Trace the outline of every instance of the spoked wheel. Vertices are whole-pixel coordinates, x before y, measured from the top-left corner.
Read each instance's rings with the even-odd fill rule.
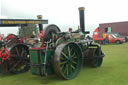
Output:
[[[53,68],[56,74],[61,77],[65,79],[71,79],[75,77],[79,72],[82,64],[82,55],[80,47],[75,43],[71,42],[69,43],[60,44],[57,48],[56,48],[52,62],[53,64]]]
[[[85,60],[85,64],[87,64],[87,66],[96,67],[100,67],[102,65],[103,57],[104,55],[100,49],[101,48],[88,48],[87,51],[88,51],[88,55],[87,56],[84,60]],[[85,56],[85,55],[84,54],[84,56]]]
[[[10,49],[10,55],[9,64],[9,68],[10,66],[9,71],[11,71],[13,73],[22,73],[28,71],[30,69],[29,60],[29,56],[28,58],[29,54],[29,50],[27,46],[23,44],[18,44],[14,46]]]

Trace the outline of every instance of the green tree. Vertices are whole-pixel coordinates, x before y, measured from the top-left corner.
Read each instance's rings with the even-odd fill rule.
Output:
[[[18,31],[18,33],[19,37],[23,37],[27,38],[29,35],[31,37],[33,34],[33,30],[37,36],[38,30],[38,29],[36,24],[28,24],[26,25],[21,25]]]

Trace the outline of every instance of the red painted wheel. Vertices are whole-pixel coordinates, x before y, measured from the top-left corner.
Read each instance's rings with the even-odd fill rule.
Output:
[[[10,52],[6,49],[4,49],[0,51],[0,58],[4,60],[7,60],[10,56]]]

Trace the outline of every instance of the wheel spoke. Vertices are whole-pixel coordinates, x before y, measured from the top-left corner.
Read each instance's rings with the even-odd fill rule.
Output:
[[[75,51],[71,57],[72,58],[74,58],[75,54]]]
[[[71,53],[73,50],[73,48],[71,48]]]
[[[75,68],[71,63],[70,65],[73,70],[75,69]]]
[[[62,66],[62,64],[66,64],[68,62],[66,61],[60,63]]]
[[[63,51],[67,56],[68,58],[68,49],[66,48],[64,48]]]
[[[21,52],[22,50],[21,55],[22,57],[25,51],[24,50],[24,49],[25,48],[22,48]]]
[[[61,64],[61,69],[63,72],[64,65],[66,64]]]
[[[15,47],[17,55],[19,56],[20,55],[17,47]]]
[[[70,58],[71,54],[70,47],[68,45],[68,55]]]
[[[65,60],[63,56],[62,57],[61,55],[60,60]]]
[[[72,68],[70,64],[70,70],[71,68],[70,72],[72,73],[73,69],[72,71]]]
[[[62,52],[61,52],[66,59],[68,59],[68,55],[67,57],[66,54]]]
[[[67,74],[68,76],[68,64],[66,64]]]
[[[72,61],[73,64],[77,64],[77,62],[73,60]]]
[[[67,68],[66,68],[67,66],[66,65],[64,70],[64,75],[67,72]],[[67,64],[66,64],[67,65]]]

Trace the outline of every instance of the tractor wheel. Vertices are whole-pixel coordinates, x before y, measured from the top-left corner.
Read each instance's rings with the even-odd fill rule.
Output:
[[[22,44],[19,44],[15,45],[10,48],[9,47],[10,54],[10,58],[8,60],[9,64],[8,62],[9,66],[9,71],[13,73],[22,73],[28,71],[30,68],[29,60],[30,62],[29,57],[29,49],[26,45]]]
[[[74,78],[79,72],[82,65],[82,53],[80,47],[75,43],[71,42],[69,43],[65,43],[58,45],[55,51],[52,61],[53,68],[56,74],[64,79],[68,79],[66,80]]]
[[[99,67],[102,65],[103,59],[104,54],[100,51],[102,50],[98,50],[101,48],[88,48],[85,53],[84,56],[84,64],[91,67],[96,67],[94,68]]]
[[[60,32],[60,30],[58,26],[51,24],[52,25],[48,25],[44,30],[45,32],[44,37],[44,41],[50,41],[50,39],[53,39],[54,35],[59,32]]]

